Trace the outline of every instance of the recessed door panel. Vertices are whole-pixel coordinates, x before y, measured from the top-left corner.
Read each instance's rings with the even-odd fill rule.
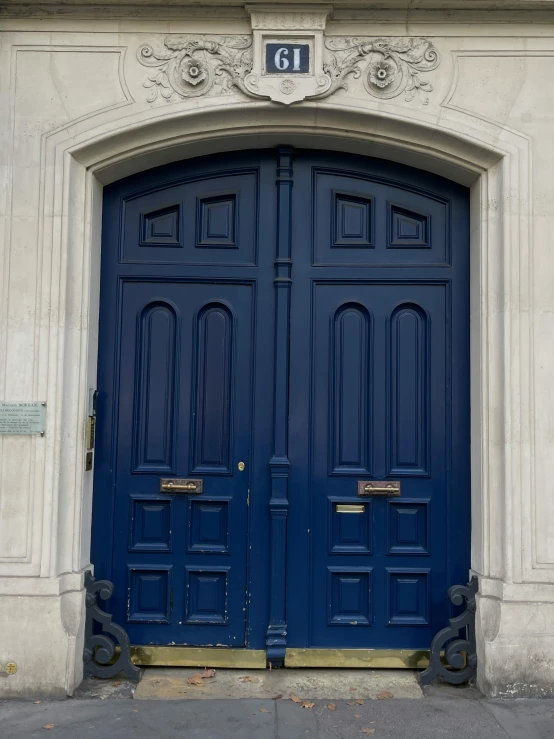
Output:
[[[138,188],[136,193],[122,194],[121,215],[123,226],[120,250],[120,262],[129,264],[228,265],[254,265],[257,260],[257,226],[259,183],[259,172],[254,169],[241,169],[231,174],[220,172],[211,176],[195,176],[184,167],[178,183],[156,188],[153,182],[143,181],[143,188]]]
[[[439,191],[422,194],[417,182],[397,181],[361,165],[357,171],[344,171],[340,167],[328,168],[316,165],[312,168],[313,206],[314,212],[313,265],[403,266],[448,265],[451,260],[449,230],[452,202]]]

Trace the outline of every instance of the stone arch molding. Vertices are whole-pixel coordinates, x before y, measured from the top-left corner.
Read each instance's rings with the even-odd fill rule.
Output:
[[[386,158],[433,172],[471,186],[472,334],[472,567],[481,577],[481,597],[496,596],[497,572],[514,582],[549,582],[552,573],[537,566],[533,553],[536,528],[533,519],[533,455],[532,338],[529,314],[532,289],[529,219],[529,140],[522,134],[444,107],[433,115],[377,101],[363,103],[344,94],[339,102],[306,102],[288,109],[266,101],[242,103],[227,97],[178,102],[174,105],[138,110],[134,103],[82,119],[43,137],[41,219],[39,250],[44,278],[37,287],[42,321],[38,363],[49,368],[40,395],[46,397],[50,411],[44,462],[40,473],[45,511],[58,510],[60,515],[34,519],[42,534],[42,576],[56,577],[63,573],[74,573],[71,589],[82,589],[82,570],[89,565],[92,476],[84,472],[84,441],[88,388],[95,386],[96,371],[102,188],[105,184],[138,171],[172,161],[210,153],[288,143],[294,146],[330,149]]]

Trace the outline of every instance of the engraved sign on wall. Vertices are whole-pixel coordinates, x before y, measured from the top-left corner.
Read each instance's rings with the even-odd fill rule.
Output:
[[[44,434],[46,422],[46,403],[38,401],[28,401],[12,402],[0,401],[0,434],[11,435]]]

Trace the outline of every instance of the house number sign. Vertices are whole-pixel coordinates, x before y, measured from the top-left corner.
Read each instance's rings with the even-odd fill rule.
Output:
[[[265,68],[266,74],[308,74],[310,71],[310,46],[306,44],[266,43],[265,49],[266,51]]]
[[[37,434],[44,435],[46,420],[46,402],[8,402],[0,401],[0,434],[9,435],[24,435]]]

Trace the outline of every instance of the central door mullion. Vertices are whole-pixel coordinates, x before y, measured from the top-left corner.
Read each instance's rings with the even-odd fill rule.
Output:
[[[275,340],[273,453],[269,463],[271,475],[271,495],[269,504],[271,520],[271,566],[269,623],[266,636],[267,660],[274,665],[283,664],[285,656],[287,632],[286,617],[285,590],[289,467],[288,448],[289,380],[291,276],[292,267],[291,252],[291,217],[293,180],[292,151],[289,147],[279,147],[277,151],[277,224],[275,270]]]

